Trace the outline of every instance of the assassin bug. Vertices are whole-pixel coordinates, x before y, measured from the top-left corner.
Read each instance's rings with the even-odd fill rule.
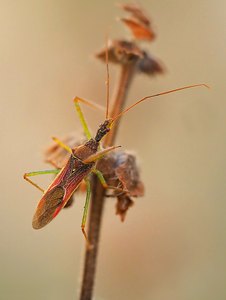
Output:
[[[39,229],[43,227],[53,220],[67,203],[82,181],[85,180],[87,189],[86,198],[82,220],[81,229],[87,241],[88,239],[85,231],[85,227],[91,193],[89,177],[90,173],[95,173],[104,187],[114,189],[120,192],[124,192],[126,191],[116,187],[108,186],[101,172],[95,168],[96,161],[100,159],[105,155],[121,146],[113,146],[105,149],[101,149],[101,141],[111,129],[114,123],[118,119],[131,109],[140,103],[148,99],[186,89],[202,86],[208,87],[204,84],[197,84],[175,89],[145,97],[136,102],[121,112],[114,118],[109,118],[109,81],[108,58],[108,54],[106,50],[107,80],[107,92],[106,119],[99,127],[94,138],[92,137],[80,107],[79,102],[82,102],[96,108],[99,106],[81,98],[75,97],[74,101],[75,107],[84,130],[87,141],[83,144],[72,149],[56,138],[54,138],[55,142],[57,143],[71,154],[66,164],[62,169],[58,169],[32,172],[24,174],[24,179],[43,192],[43,196],[39,202],[33,218],[32,225],[34,229]],[[46,191],[45,191],[30,179],[30,177],[43,174],[56,174],[56,176]]]
[[[75,191],[83,180],[85,179],[87,191],[81,228],[84,235],[87,241],[87,236],[85,231],[85,227],[91,193],[90,181],[89,181],[88,177],[91,172],[95,173],[98,177],[100,181],[105,188],[112,188],[121,192],[122,190],[118,188],[108,186],[101,172],[95,168],[96,161],[102,157],[120,146],[114,146],[98,151],[101,141],[110,130],[115,121],[131,109],[140,103],[150,98],[171,93],[185,89],[201,86],[207,86],[204,84],[198,84],[175,89],[145,97],[144,97],[120,113],[115,118],[110,118],[106,114],[106,120],[100,125],[94,138],[92,138],[83,114],[80,107],[79,102],[89,103],[92,107],[94,104],[77,97],[74,100],[75,106],[82,124],[86,136],[88,141],[77,147],[72,149],[59,140],[55,138],[54,139],[58,144],[66,150],[71,153],[71,155],[67,163],[61,170],[57,169],[25,173],[23,178],[25,179],[44,193],[38,205],[32,221],[32,225],[34,229],[39,229],[48,224],[51,220],[57,216],[60,211],[67,203],[71,196]],[[28,177],[42,174],[58,174],[45,192],[42,188],[41,188]]]

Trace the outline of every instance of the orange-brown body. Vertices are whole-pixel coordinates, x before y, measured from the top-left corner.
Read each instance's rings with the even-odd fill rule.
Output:
[[[94,139],[90,139],[84,144],[76,148],[72,149],[72,154],[69,159],[65,166],[61,169],[60,173],[56,176],[54,180],[48,188],[44,193],[43,196],[39,202],[32,221],[32,225],[34,229],[39,229],[43,227],[49,223],[60,211],[67,203],[71,196],[78,187],[84,178],[86,178],[94,167],[95,163],[94,161],[86,162],[84,161],[97,153],[99,147],[100,141],[106,134],[110,130],[109,127],[111,123],[111,120],[107,120],[102,124],[101,124]]]

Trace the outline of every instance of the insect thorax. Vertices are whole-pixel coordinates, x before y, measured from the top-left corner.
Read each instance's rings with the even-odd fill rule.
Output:
[[[99,143],[95,141],[95,140],[91,138],[92,139],[88,140],[85,144],[79,146],[74,149],[73,150],[73,154],[80,159],[83,160],[87,158],[91,155],[96,153],[98,149]]]

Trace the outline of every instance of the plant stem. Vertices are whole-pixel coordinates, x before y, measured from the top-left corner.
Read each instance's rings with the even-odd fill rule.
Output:
[[[102,217],[104,208],[105,191],[96,176],[93,176],[92,183],[92,195],[90,211],[89,219],[88,232],[88,237],[91,244],[93,248],[86,248],[82,284],[81,289],[80,300],[91,300],[92,298],[95,277],[96,271],[97,259]],[[135,72],[136,61],[125,64],[121,65],[120,74],[112,107],[111,117],[117,116],[124,107],[129,88],[131,85]],[[119,125],[119,121],[112,129],[110,133],[106,137],[104,143],[105,147],[113,145],[118,131]]]
[[[120,75],[119,79],[115,93],[112,109],[110,116],[113,118],[119,114],[123,109],[125,105],[128,92],[130,86],[132,82],[133,76],[134,78],[135,68],[136,62],[134,61],[135,62],[128,64],[130,63],[121,66]],[[119,125],[119,121],[118,121],[111,130],[109,134],[106,137],[104,142],[104,146],[108,147],[113,145],[117,134]]]

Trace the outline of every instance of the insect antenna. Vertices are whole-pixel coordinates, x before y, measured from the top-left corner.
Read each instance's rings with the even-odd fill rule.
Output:
[[[109,92],[110,94],[109,89],[110,91],[109,82],[110,82],[109,77],[110,77],[109,74],[109,63],[108,46],[108,42],[109,40],[107,35],[106,38],[106,48],[105,53],[106,69],[106,119],[108,119],[109,113]]]
[[[178,88],[174,89],[159,93],[144,97],[133,104],[121,112],[115,117],[114,117],[112,121],[114,122],[115,121],[119,118],[121,117],[131,109],[133,108],[142,102],[148,99],[172,93],[177,92],[182,90],[187,89],[198,87],[204,87],[209,88],[209,86],[205,84],[194,84],[196,85],[191,85]]]

